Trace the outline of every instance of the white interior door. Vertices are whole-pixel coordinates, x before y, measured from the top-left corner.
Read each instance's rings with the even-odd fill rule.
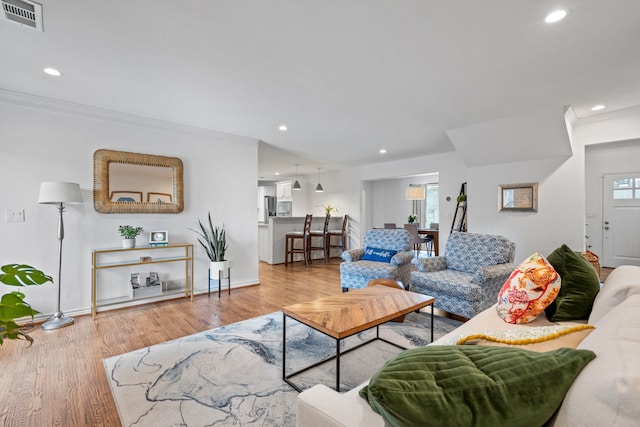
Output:
[[[603,181],[603,255],[600,263],[606,267],[616,267],[622,265],[635,265],[640,266],[640,172],[625,174],[605,174]]]

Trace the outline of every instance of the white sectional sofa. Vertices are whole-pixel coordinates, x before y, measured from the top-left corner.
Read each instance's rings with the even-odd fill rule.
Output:
[[[640,425],[640,266],[621,266],[612,271],[595,299],[590,316],[586,322],[562,322],[562,324],[574,324],[587,323],[596,327],[575,348],[592,350],[597,356],[580,373],[568,391],[560,407],[549,425],[556,426],[596,426],[619,427]],[[317,385],[301,393],[297,401],[297,423],[299,427],[357,426],[364,427],[386,426],[383,418],[372,410],[364,399],[359,396],[359,391],[366,383],[350,391],[342,394],[322,385]],[[517,325],[504,323],[498,316],[494,305],[449,334],[430,345],[447,345],[455,343],[458,338],[474,332],[521,329],[555,324],[548,321],[544,313],[531,323]],[[576,346],[560,340],[557,347]]]

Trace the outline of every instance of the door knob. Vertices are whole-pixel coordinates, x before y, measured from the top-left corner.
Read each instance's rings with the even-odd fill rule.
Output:
[[[604,226],[605,231],[606,230],[609,230],[609,226]]]

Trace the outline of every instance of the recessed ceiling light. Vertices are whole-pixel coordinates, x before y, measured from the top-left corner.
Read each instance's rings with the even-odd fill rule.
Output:
[[[605,109],[606,107],[605,105],[599,104],[600,105],[596,105],[591,108],[592,111],[599,111]]]
[[[48,67],[46,68],[43,69],[43,70],[46,74],[57,77],[62,75],[62,73],[58,70],[54,68]]]
[[[545,17],[545,22],[548,23],[554,23],[559,21],[563,19],[567,16],[567,11],[565,10],[557,10],[552,12]]]
[[[279,128],[279,130],[284,132],[288,130],[288,127],[285,125],[280,125]]]
[[[275,172],[275,175],[278,176],[281,174],[279,172]]]
[[[387,150],[385,149],[380,149],[379,152],[381,154],[386,154],[387,152]]]

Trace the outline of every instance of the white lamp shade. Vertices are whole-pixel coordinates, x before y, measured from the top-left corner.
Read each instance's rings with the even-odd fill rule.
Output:
[[[408,187],[405,192],[406,198],[406,200],[424,200],[425,198],[425,189],[424,187],[412,186],[413,187]]]
[[[74,203],[82,203],[83,201],[80,189],[79,184],[66,182],[53,182],[42,182],[40,188],[38,203],[45,204]]]

